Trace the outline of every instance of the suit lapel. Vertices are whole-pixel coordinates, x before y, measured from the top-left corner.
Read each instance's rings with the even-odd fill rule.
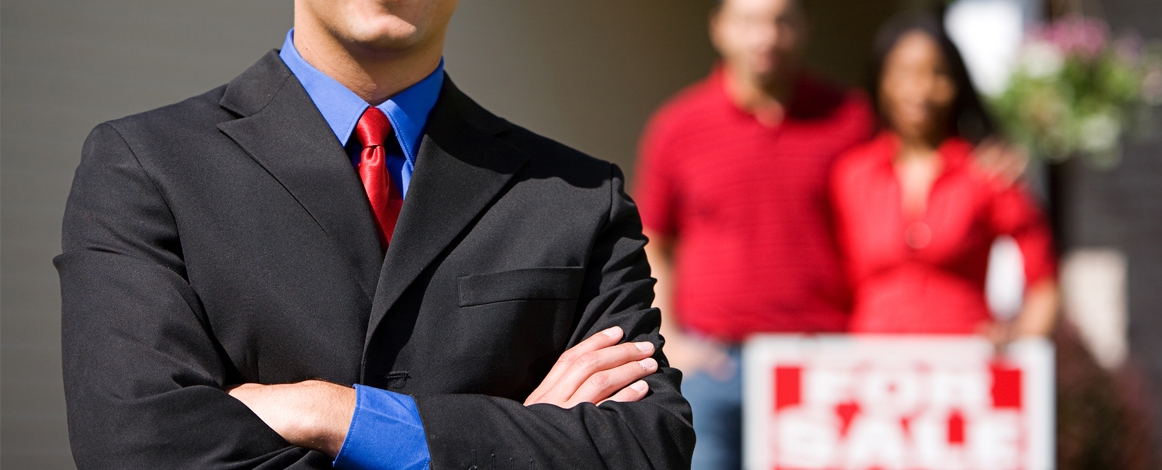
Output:
[[[251,68],[230,83],[220,104],[243,117],[219,124],[219,129],[231,138],[280,183],[310,215],[329,237],[337,253],[341,253],[353,269],[353,275],[370,301],[374,295],[374,288],[383,260],[367,200],[359,178],[341,146],[305,91],[273,50]]]
[[[494,199],[528,158],[526,154],[496,138],[496,134],[508,129],[511,125],[481,108],[458,90],[450,80],[446,78],[439,98],[429,117],[427,129],[418,153],[415,170],[375,291],[365,350],[380,323],[410,284],[461,234]]]

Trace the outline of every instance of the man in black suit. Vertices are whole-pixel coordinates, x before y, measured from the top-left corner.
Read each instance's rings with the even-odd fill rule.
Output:
[[[586,156],[491,115],[441,77],[444,34],[456,0],[296,0],[294,30],[282,52],[272,52],[227,85],[177,104],[99,125],[87,140],[66,210],[62,254],[54,260],[61,277],[65,385],[73,454],[81,468],[395,468],[686,468],[693,445],[689,407],[678,391],[680,373],[665,362],[639,218],[616,166]],[[334,117],[355,95],[358,123]]]

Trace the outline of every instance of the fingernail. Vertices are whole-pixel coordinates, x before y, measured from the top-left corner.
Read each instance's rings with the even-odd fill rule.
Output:
[[[606,335],[611,338],[619,338],[621,335],[621,329],[619,326],[615,326],[602,331],[602,333]]]
[[[635,345],[640,351],[645,352],[650,352],[655,348],[651,342],[636,342]]]
[[[657,362],[652,358],[647,358],[640,361],[639,360],[639,364],[646,370],[652,370],[657,368]]]
[[[647,391],[649,387],[647,383],[643,381],[637,381],[629,386],[636,391],[643,393]]]

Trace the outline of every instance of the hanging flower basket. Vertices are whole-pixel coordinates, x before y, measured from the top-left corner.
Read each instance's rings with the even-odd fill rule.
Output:
[[[1115,166],[1120,159],[1122,138],[1128,134],[1140,134],[1159,131],[1151,121],[1151,108],[1162,103],[1162,43],[1145,43],[1134,33],[1111,39],[1106,23],[1097,19],[1071,15],[1034,30],[1026,38],[1018,57],[1018,62],[1006,89],[991,101],[1003,129],[1010,139],[1026,147],[1033,157],[1058,162],[1080,156],[1102,169]]]

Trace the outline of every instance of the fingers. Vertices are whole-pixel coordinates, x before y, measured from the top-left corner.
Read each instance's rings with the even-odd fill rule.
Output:
[[[597,403],[613,396],[627,388],[633,390],[626,386],[656,371],[659,366],[655,359],[647,358],[624,364],[614,368],[592,374],[578,387],[577,391],[566,403],[564,407],[568,408],[581,403]]]
[[[614,326],[591,336],[575,346],[569,349],[562,355],[546,377],[545,382],[554,383],[562,378],[573,364],[585,355],[617,344],[624,334],[620,327]]]
[[[614,327],[596,334],[566,351],[557,361],[540,385],[529,395],[524,404],[546,403],[564,407],[570,407],[583,402],[596,403],[618,396],[618,401],[639,400],[646,392],[626,386],[658,370],[657,361],[649,357],[655,352],[653,343],[641,342],[616,344],[625,334],[620,328]]]
[[[529,396],[524,405],[539,402],[547,394],[566,373],[577,357],[597,350],[617,344],[624,334],[620,327],[614,326],[591,336],[568,350],[559,358],[541,383]]]
[[[638,401],[645,397],[649,390],[648,383],[643,380],[639,380],[627,387],[623,388],[609,398],[601,401],[598,405],[609,401],[629,403]]]
[[[638,362],[653,355],[654,349],[652,343],[642,342],[640,343],[624,343],[581,354],[572,359],[568,368],[551,390],[546,394],[546,398],[554,402],[570,402],[584,384],[591,381],[595,375],[598,382],[620,378],[627,370],[642,369]],[[598,401],[606,398],[614,392],[640,377],[625,381],[605,395],[584,395],[594,398]],[[612,377],[607,373],[624,366],[630,366]]]
[[[981,172],[987,177],[996,179],[1007,186],[1016,182],[1022,175],[1028,163],[1028,154],[1019,146],[1013,145],[1004,141],[995,139],[987,139],[978,144],[974,152],[975,168]]]

